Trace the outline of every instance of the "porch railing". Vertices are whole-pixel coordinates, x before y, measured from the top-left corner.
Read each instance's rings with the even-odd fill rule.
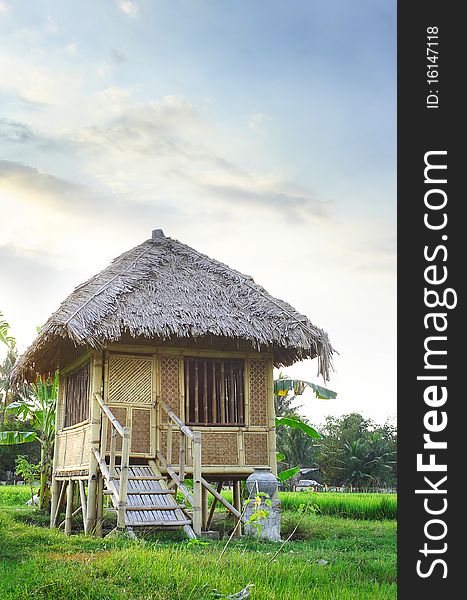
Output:
[[[131,428],[122,426],[110,409],[104,402],[100,394],[95,393],[95,398],[99,404],[101,419],[100,444],[99,450],[94,449],[94,454],[98,463],[103,476],[106,479],[108,488],[112,492],[113,502],[117,509],[117,528],[122,529],[125,525],[125,513],[127,505],[128,476],[131,433]],[[115,469],[117,442],[117,435],[122,438],[121,451],[120,473],[117,478]],[[105,458],[107,450],[107,445],[108,429],[110,425],[110,432],[109,465],[106,464]],[[115,479],[119,479],[119,487],[115,485]]]
[[[201,534],[202,524],[202,476],[201,432],[191,430],[171,409],[160,397],[157,404],[165,413],[169,417],[169,421],[167,425],[167,434],[166,457],[159,448],[157,452],[157,457],[163,467],[167,472],[185,498],[190,503],[192,510],[192,516],[193,530],[196,535]],[[187,446],[192,457],[193,469],[193,493],[192,495],[184,483],[186,462],[186,454]],[[179,454],[178,465],[173,465],[173,433],[174,425],[179,431]],[[162,421],[158,419],[159,423]]]

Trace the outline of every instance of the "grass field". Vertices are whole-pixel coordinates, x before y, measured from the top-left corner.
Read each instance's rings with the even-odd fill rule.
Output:
[[[302,492],[280,492],[279,497],[281,501],[283,510],[298,510],[300,506],[309,504],[315,506],[319,514],[326,515],[331,515],[356,519],[397,519],[397,494],[364,493]],[[232,502],[232,493],[227,491],[223,493],[228,500]]]
[[[251,599],[382,600],[396,599],[396,526],[394,520],[351,519],[321,514],[301,516],[283,501],[282,534],[284,539],[299,524],[291,541],[275,556],[280,544],[259,542],[245,538],[231,543],[221,559],[220,554],[227,539],[191,544],[178,535],[153,536],[134,542],[124,537],[101,539],[88,538],[81,534],[66,537],[63,533],[45,528],[46,518],[33,509],[23,508],[27,493],[24,498],[0,487],[0,553],[0,599],[76,599],[195,600],[221,598],[239,591],[252,582]]]

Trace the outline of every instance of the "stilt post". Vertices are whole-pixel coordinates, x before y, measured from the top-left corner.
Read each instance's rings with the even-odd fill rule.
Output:
[[[200,535],[202,530],[202,494],[201,471],[202,464],[201,447],[201,437],[202,435],[200,431],[195,431],[193,439],[193,497],[194,501],[193,506],[193,529],[196,535]]]
[[[241,481],[233,481],[233,504],[237,511],[241,513]],[[240,537],[242,534],[241,524],[240,520],[236,517],[234,517],[234,537]]]
[[[71,479],[68,480],[67,493],[66,513],[65,520],[65,534],[70,536],[72,529],[72,519],[73,507],[74,485],[74,481]]]

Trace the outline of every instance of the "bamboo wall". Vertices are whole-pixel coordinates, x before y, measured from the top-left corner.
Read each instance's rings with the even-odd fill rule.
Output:
[[[184,357],[190,356],[210,358],[241,358],[245,360],[244,385],[245,426],[202,426],[190,425],[190,429],[202,431],[202,460],[204,473],[226,473],[245,475],[251,472],[253,467],[270,466],[275,469],[275,445],[273,391],[272,356],[264,353],[232,351],[222,352],[174,348],[157,348],[149,346],[130,346],[114,344],[109,346],[105,356],[103,378],[104,400],[121,424],[132,428],[130,452],[133,457],[154,458],[158,449],[165,455],[167,451],[167,436],[169,430],[166,413],[155,408],[160,397],[182,420],[186,422],[184,388]],[[63,429],[64,417],[63,413],[64,401],[62,384],[58,406],[58,425],[55,472],[84,471],[89,467],[90,447],[90,421]],[[178,433],[173,430],[172,456],[178,457],[179,447]],[[186,460],[188,471],[193,460],[187,453]],[[110,440],[107,432],[107,451]],[[81,357],[81,366],[86,358]]]

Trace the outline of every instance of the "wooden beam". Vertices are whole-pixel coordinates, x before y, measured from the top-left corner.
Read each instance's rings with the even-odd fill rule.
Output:
[[[63,502],[64,494],[67,486],[67,482],[62,480],[61,485],[60,492],[58,500],[53,515],[53,519],[51,523],[52,528],[57,526],[58,518],[60,511],[61,506]]]
[[[205,359],[204,364],[204,369],[203,374],[204,378],[203,393],[203,405],[204,423],[208,423],[208,393],[207,370],[207,362]]]
[[[208,512],[208,492],[207,490],[204,486],[200,489],[202,489],[202,528],[205,532],[207,528]]]
[[[215,424],[217,421],[217,405],[216,382],[216,362],[214,359],[212,362],[212,420]]]
[[[190,504],[192,507],[194,503],[193,496],[185,485],[183,484],[173,468],[172,465],[168,464],[165,458],[160,451],[158,454],[158,458],[164,467],[167,471],[170,477],[174,480],[180,491]]]
[[[241,494],[240,481],[236,480],[237,481],[233,481],[233,502],[234,506],[239,513],[241,513]],[[233,537],[240,537],[242,533],[241,528],[241,520],[235,516],[234,519],[234,528]]]
[[[104,480],[101,472],[98,477],[97,488],[97,494],[96,519],[96,526],[95,533],[97,537],[102,537],[103,521],[103,494]]]
[[[102,383],[103,366],[102,361],[102,356],[96,351],[93,356],[91,364],[91,389],[90,393],[91,405],[91,440],[89,464],[88,490],[87,505],[87,523],[86,530],[89,535],[95,530],[96,510],[96,497],[98,468],[98,464],[95,452],[98,452],[100,445],[100,412],[99,403],[96,396],[100,394]]]
[[[214,496],[211,506],[210,510],[206,524],[206,530],[209,530],[215,511],[216,506],[218,501],[218,497]],[[223,481],[219,481],[217,485],[217,490],[218,494],[221,494],[223,483]]]
[[[95,451],[94,454],[103,476],[104,476],[108,487],[111,491],[113,495],[114,499],[114,504],[118,504],[119,492],[117,487],[114,482],[114,479],[110,477],[110,473],[106,464],[102,457],[100,455],[98,451]],[[88,508],[89,506],[89,496],[88,497]],[[96,490],[97,488],[97,480],[96,482]],[[89,494],[89,489],[87,493]]]
[[[159,404],[167,414],[172,420],[172,421],[176,423],[179,428],[188,438],[193,439],[193,431],[186,426],[185,424],[171,409],[162,399],[159,399]]]
[[[207,488],[209,492],[213,495],[235,516],[239,518],[244,522],[246,522],[244,518],[238,510],[231,504],[214,488],[203,478],[201,476],[201,482],[203,486]]]
[[[72,523],[73,503],[74,481],[69,478],[67,488],[67,502],[66,506],[65,527],[65,534],[70,536],[72,529]]]
[[[87,501],[84,488],[84,481],[79,479],[78,484],[79,490],[81,503],[81,507],[83,519],[85,534],[87,533]]]
[[[194,366],[195,364],[194,371],[194,418],[196,423],[199,423],[199,386],[198,365],[198,361],[194,359]]]
[[[220,401],[221,419],[221,423],[225,423],[226,421],[225,398],[225,377],[224,362],[222,359],[221,364],[221,396]]]
[[[122,438],[124,434],[124,428],[108,407],[104,402],[100,394],[96,393],[94,395],[101,409],[106,415],[112,425],[117,431]]]
[[[81,510],[81,506],[79,506],[79,507],[75,509],[71,515],[72,518],[78,514]],[[66,523],[66,519],[65,519],[59,524],[58,528],[59,528],[63,527]]]
[[[125,524],[125,511],[127,504],[127,493],[128,481],[130,440],[131,434],[131,429],[128,427],[123,427],[123,435],[121,459],[120,476],[119,495],[117,519],[117,527],[124,528]]]
[[[202,528],[202,492],[201,473],[202,465],[201,442],[202,433],[198,431],[194,432],[193,449],[193,499],[194,501],[192,505],[193,515],[193,530],[196,535],[200,535]]]

